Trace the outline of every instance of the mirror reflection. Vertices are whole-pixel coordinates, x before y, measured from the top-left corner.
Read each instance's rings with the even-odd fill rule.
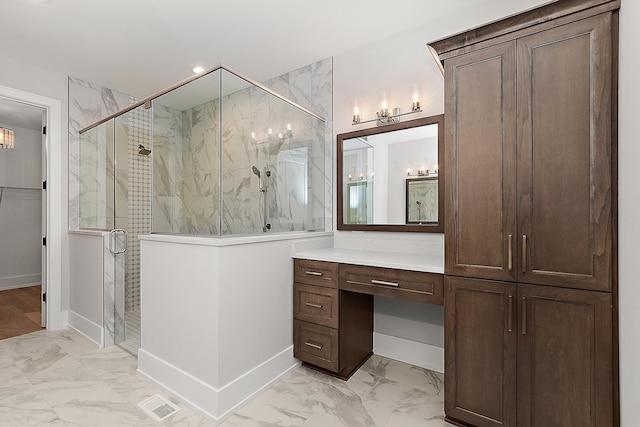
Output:
[[[441,232],[442,194],[441,175],[443,119],[441,115],[382,127],[338,135],[338,229],[348,230],[429,231]]]

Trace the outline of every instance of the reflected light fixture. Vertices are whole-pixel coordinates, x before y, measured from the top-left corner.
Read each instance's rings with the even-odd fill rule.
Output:
[[[0,126],[0,149],[10,149],[14,148],[14,131],[5,127]]]
[[[287,139],[293,139],[293,134],[291,122],[286,124],[286,129],[281,132],[274,133],[273,128],[268,128],[265,136],[261,137],[257,136],[256,132],[252,131],[250,135],[251,135],[251,141],[256,144],[260,144],[272,142],[283,142]]]

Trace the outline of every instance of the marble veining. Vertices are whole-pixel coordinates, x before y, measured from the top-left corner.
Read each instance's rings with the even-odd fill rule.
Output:
[[[116,346],[100,349],[74,330],[42,331],[0,341],[0,425],[15,426],[49,425],[70,426],[205,426],[215,425],[192,411],[177,400],[171,399],[183,409],[163,423],[156,423],[137,407],[136,403],[156,393],[165,394],[136,373],[137,359]],[[223,427],[283,426],[324,427],[375,427],[452,426],[444,421],[443,406],[444,396],[443,375],[386,358],[374,355],[346,382],[304,367],[299,367],[218,425]]]

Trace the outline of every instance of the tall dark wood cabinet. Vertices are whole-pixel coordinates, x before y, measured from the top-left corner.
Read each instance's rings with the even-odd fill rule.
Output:
[[[616,230],[616,171],[617,33],[619,1],[560,0],[549,5],[431,44],[443,61],[445,72],[446,159],[445,288],[445,411],[448,419],[461,425],[521,427],[580,426],[604,427],[618,425],[617,382],[617,298],[615,234]]]

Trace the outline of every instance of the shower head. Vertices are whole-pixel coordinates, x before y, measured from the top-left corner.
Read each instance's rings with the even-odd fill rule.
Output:
[[[138,147],[139,149],[139,154],[141,154],[147,156],[151,153],[151,150],[147,149],[141,144],[140,143]]]
[[[260,177],[260,172],[256,166],[252,166],[252,171],[259,179]]]

